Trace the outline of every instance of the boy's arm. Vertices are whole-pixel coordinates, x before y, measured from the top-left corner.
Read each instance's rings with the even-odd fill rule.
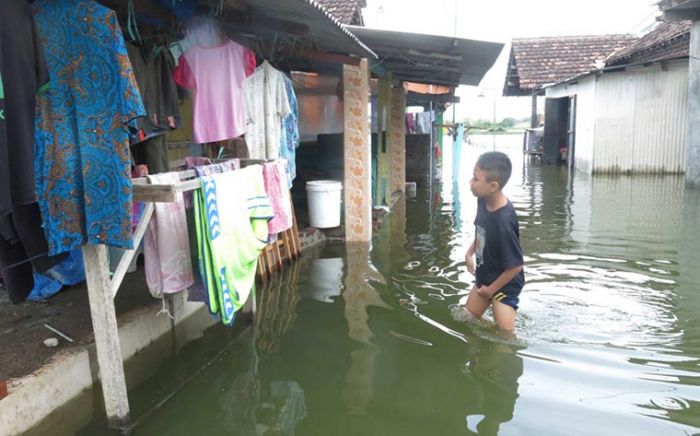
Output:
[[[468,249],[465,256],[465,260],[467,265],[468,272],[473,275],[475,272],[475,267],[473,257],[475,253],[476,247],[476,236],[474,240]]]
[[[523,269],[523,265],[507,268],[494,282],[487,286],[483,286],[476,291],[482,297],[490,299],[495,293],[499,291],[507,284],[515,278]]]

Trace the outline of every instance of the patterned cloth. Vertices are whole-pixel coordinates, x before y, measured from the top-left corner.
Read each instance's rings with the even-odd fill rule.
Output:
[[[130,168],[128,124],[145,113],[115,12],[91,0],[37,0],[35,17],[40,41],[44,48],[51,79],[51,88],[38,98],[35,169],[36,188],[51,254],[64,252],[88,243],[132,248],[131,234],[132,192]]]
[[[240,169],[240,159],[232,159],[227,161],[215,164],[208,165],[195,167],[198,177],[209,176],[216,174],[220,174]]]
[[[298,102],[293,87],[292,79],[285,75],[284,78],[285,88],[291,111],[289,115],[283,119],[282,123],[280,153],[280,158],[287,160],[287,167],[286,176],[288,187],[292,188],[293,181],[296,177],[296,151],[300,145],[299,118]]]
[[[251,159],[267,159],[274,160],[279,159],[280,155],[282,120],[290,114],[291,110],[285,87],[284,74],[265,61],[255,71],[252,75],[245,79],[244,86],[247,109],[247,130],[245,139],[249,149]]]
[[[268,224],[268,227],[270,235],[275,235],[288,229],[292,226],[291,211],[288,210],[285,198],[290,195],[283,177],[284,171],[280,171],[281,168],[277,161],[263,164],[263,175],[265,186],[265,190],[270,200],[274,216]]]

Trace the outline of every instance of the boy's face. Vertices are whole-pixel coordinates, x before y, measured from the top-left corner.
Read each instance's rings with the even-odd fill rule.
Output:
[[[487,174],[477,164],[474,168],[472,180],[471,178],[470,183],[470,187],[473,194],[475,196],[478,198],[485,198],[498,191],[499,187],[498,182],[494,181],[489,182],[487,179]]]

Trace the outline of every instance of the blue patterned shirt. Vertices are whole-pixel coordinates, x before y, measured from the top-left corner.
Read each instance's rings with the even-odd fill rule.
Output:
[[[50,89],[38,99],[35,164],[36,187],[45,230],[51,254],[65,252],[87,243],[131,247],[132,188],[130,174],[129,138],[127,125],[145,112],[115,12],[91,0],[36,0],[35,5],[35,19],[40,40],[43,46],[51,80]]]

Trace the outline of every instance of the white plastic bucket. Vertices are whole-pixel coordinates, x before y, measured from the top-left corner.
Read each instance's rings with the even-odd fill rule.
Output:
[[[308,181],[306,187],[308,203],[310,226],[317,228],[332,228],[340,226],[341,219],[340,215],[341,209],[341,199],[342,183],[338,181],[328,180]]]

